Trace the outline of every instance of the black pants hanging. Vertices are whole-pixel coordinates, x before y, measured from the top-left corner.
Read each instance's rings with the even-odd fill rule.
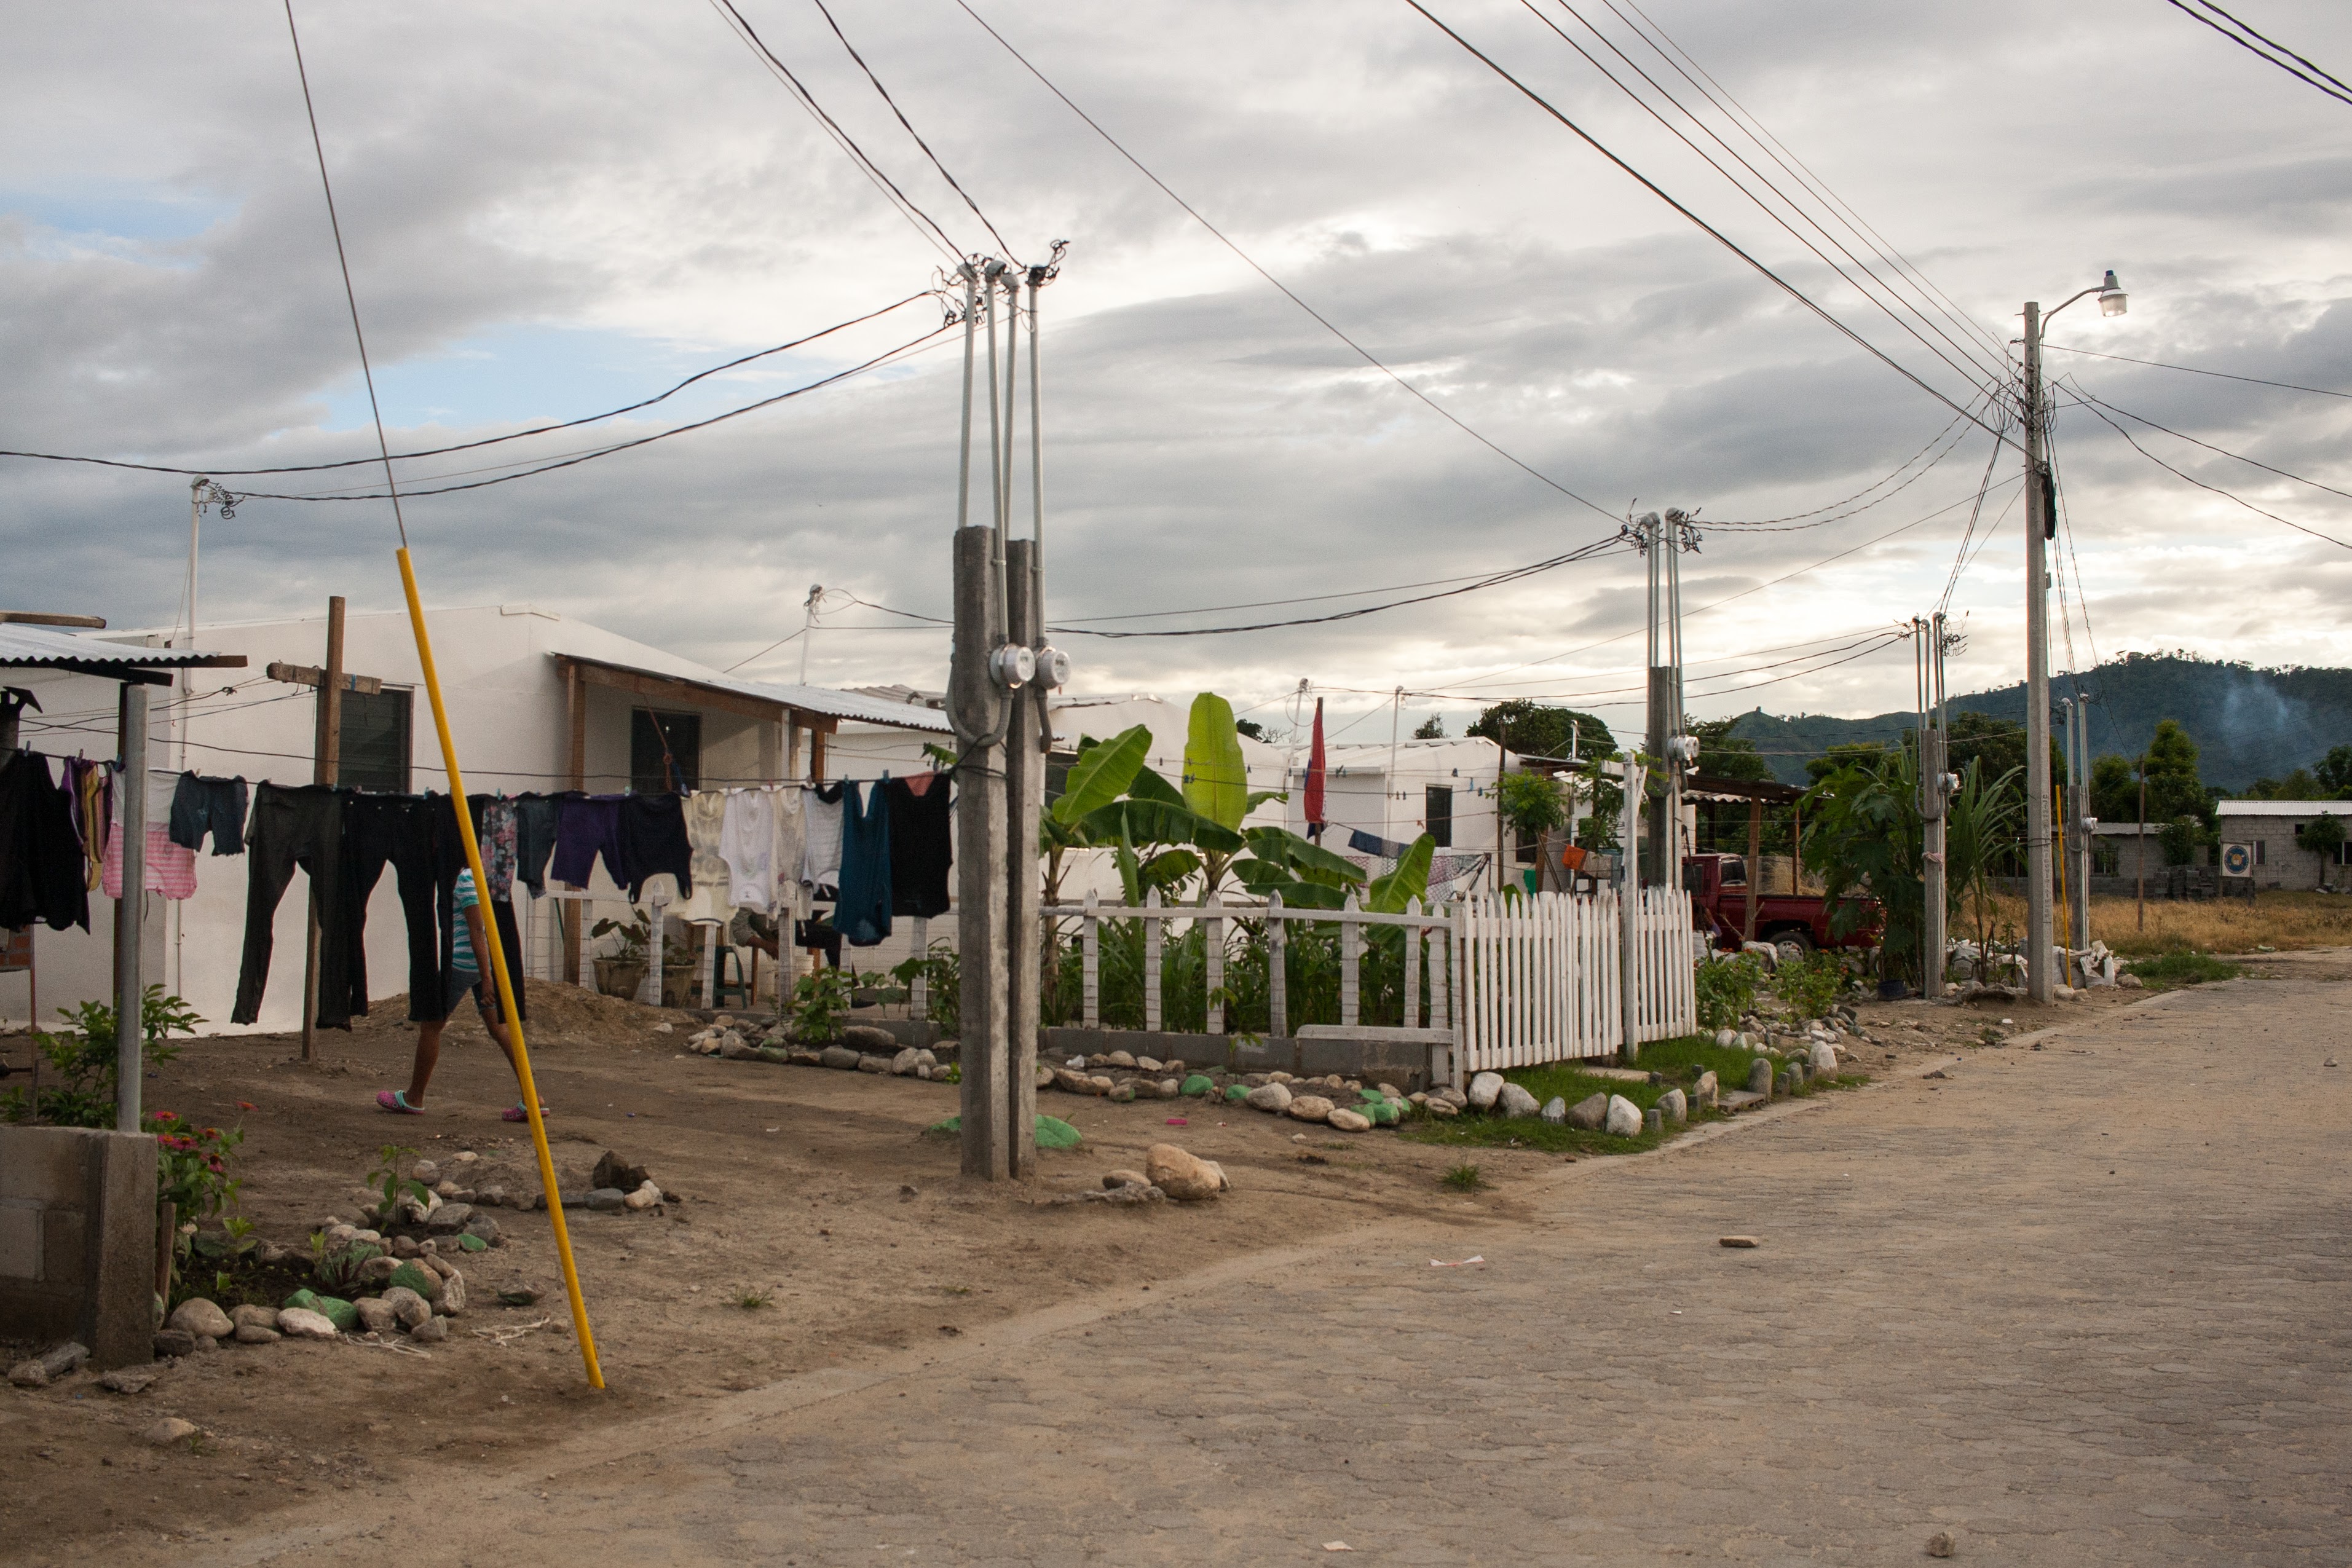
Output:
[[[425,800],[415,797],[354,795],[344,803],[345,894],[349,902],[349,969],[352,1009],[356,1015],[367,1012],[368,984],[364,944],[366,906],[387,862],[394,869],[408,945],[409,1020],[428,1021],[442,990],[442,958],[436,915],[442,888],[454,883],[457,867],[441,852],[434,812]]]
[[[343,899],[342,792],[327,786],[284,787],[265,783],[257,788],[247,837],[248,890],[241,971],[231,1021],[244,1025],[257,1021],[272,957],[276,910],[298,865],[306,872],[318,904],[321,928],[318,1024],[324,1027],[349,1028],[352,988],[349,962],[352,942],[348,903]]]

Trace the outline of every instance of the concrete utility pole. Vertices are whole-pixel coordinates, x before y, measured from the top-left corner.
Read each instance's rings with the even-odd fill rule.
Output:
[[[1944,708],[1944,613],[1939,611],[1931,617],[1913,619],[1919,710],[1917,757],[1919,803],[1923,824],[1925,899],[1922,962],[1923,992],[1930,1000],[1944,996],[1948,913],[1948,809],[1956,781],[1948,771]]]
[[[2088,711],[2091,698],[2078,697],[2074,705],[2074,725],[2071,750],[2074,760],[2072,792],[2074,805],[2072,816],[2075,867],[2071,946],[2078,950],[2087,950],[2091,943],[2089,899],[2091,894],[2093,835],[2098,820],[2092,812]]]
[[[2052,1000],[2054,988],[2051,783],[2048,767],[2051,740],[2047,608],[2050,581],[2045,549],[2056,528],[2054,483],[2047,459],[2042,359],[2043,332],[2047,320],[2078,299],[2098,293],[2104,315],[2124,315],[2127,299],[2110,269],[2100,286],[2077,292],[2045,316],[2036,301],[2024,304],[2024,377],[2022,423],[2026,440],[2027,785],[2027,976],[2030,998],[2042,1004]]]
[[[957,530],[954,540],[954,640],[947,709],[959,743],[957,822],[958,918],[962,1044],[961,1113],[961,1170],[990,1180],[1026,1176],[1034,1166],[1034,1053],[1039,1010],[1041,924],[1035,859],[1049,733],[1045,690],[1066,681],[1068,661],[1044,643],[1042,444],[1035,319],[1036,290],[1056,274],[1053,264],[1016,272],[1001,260],[977,257],[958,268],[965,285],[966,355]],[[1021,542],[1007,539],[1013,500],[1020,291],[1027,284],[1031,314],[1033,537]],[[976,331],[982,322],[987,329],[992,519],[983,526],[970,521]],[[998,381],[997,295],[1004,294],[1003,380]]]
[[[119,701],[120,766],[115,785],[120,803],[121,892],[116,907],[115,984],[118,1062],[117,1131],[140,1133],[143,1081],[143,926],[150,686],[133,678],[121,685]]]
[[[1679,556],[1694,536],[1686,514],[1670,508],[1664,515],[1647,513],[1634,524],[1637,546],[1644,550],[1649,570],[1648,670],[1646,751],[1664,771],[1664,789],[1657,800],[1645,803],[1650,832],[1643,880],[1653,886],[1678,885],[1683,777],[1696,755],[1696,740],[1681,733],[1684,720],[1679,588]]]
[[[1622,758],[1621,829],[1623,844],[1619,868],[1621,1018],[1622,1037],[1620,1061],[1630,1066],[1639,1055],[1639,989],[1636,981],[1640,967],[1636,936],[1636,913],[1640,900],[1640,884],[1633,848],[1635,832],[1645,789],[1646,770],[1630,752]]]

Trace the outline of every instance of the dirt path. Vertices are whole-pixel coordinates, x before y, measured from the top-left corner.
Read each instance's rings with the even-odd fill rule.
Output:
[[[2064,1033],[1910,1071],[1873,1091],[1811,1100],[1645,1158],[1511,1168],[1501,1194],[1443,1210],[1384,1165],[1297,1168],[1264,1120],[1217,1129],[1246,1168],[1243,1194],[1208,1211],[1021,1208],[940,1179],[950,1155],[907,1145],[915,1200],[828,1176],[820,1128],[873,1113],[870,1084],[784,1072],[770,1125],[793,1126],[778,1166],[832,1196],[729,1219],[737,1249],[782,1249],[796,1297],[772,1316],[681,1301],[693,1249],[601,1258],[590,1277],[631,1279],[670,1316],[614,1332],[616,1393],[593,1401],[567,1392],[569,1345],[508,1349],[420,1392],[405,1362],[343,1392],[360,1459],[225,1444],[210,1456],[138,1449],[99,1412],[68,1463],[113,1458],[110,1506],[145,1514],[167,1489],[195,1543],[129,1530],[91,1539],[108,1562],[1260,1562],[1318,1556],[1329,1541],[1405,1562],[1904,1561],[1947,1530],[1969,1560],[2042,1563],[2300,1563],[2352,1560],[2339,1482],[2352,1357],[2340,1326],[2352,1183],[2340,1157],[2352,1069],[2322,1067],[2340,1034],[2341,984],[2280,975],[2073,1015]],[[952,1233],[977,1292],[899,1315],[822,1294],[835,1229],[867,1237]],[[736,1333],[747,1393],[662,1400],[653,1385],[710,1387],[728,1359],[693,1360],[713,1312]],[[741,1144],[657,1114],[645,1159],[717,1157]],[[7,1550],[38,1562],[84,1556],[12,1526]],[[947,1091],[904,1083],[910,1126]],[[372,1352],[273,1346],[345,1368]],[[1735,1230],[1762,1239],[1748,1252],[1715,1245]],[[662,1059],[663,1072],[737,1072]]]

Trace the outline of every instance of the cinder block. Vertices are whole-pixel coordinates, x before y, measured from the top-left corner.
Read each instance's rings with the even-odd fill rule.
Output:
[[[86,1129],[14,1126],[0,1136],[0,1200],[21,1198],[80,1207],[86,1200],[91,1141]]]
[[[43,1277],[43,1209],[26,1199],[0,1201],[0,1279],[38,1282]]]

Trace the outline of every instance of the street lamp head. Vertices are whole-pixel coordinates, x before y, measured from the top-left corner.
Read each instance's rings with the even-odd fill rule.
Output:
[[[2097,297],[2103,315],[2110,317],[2122,316],[2127,312],[2127,296],[2119,284],[2113,269],[2105,271],[2104,282]]]

